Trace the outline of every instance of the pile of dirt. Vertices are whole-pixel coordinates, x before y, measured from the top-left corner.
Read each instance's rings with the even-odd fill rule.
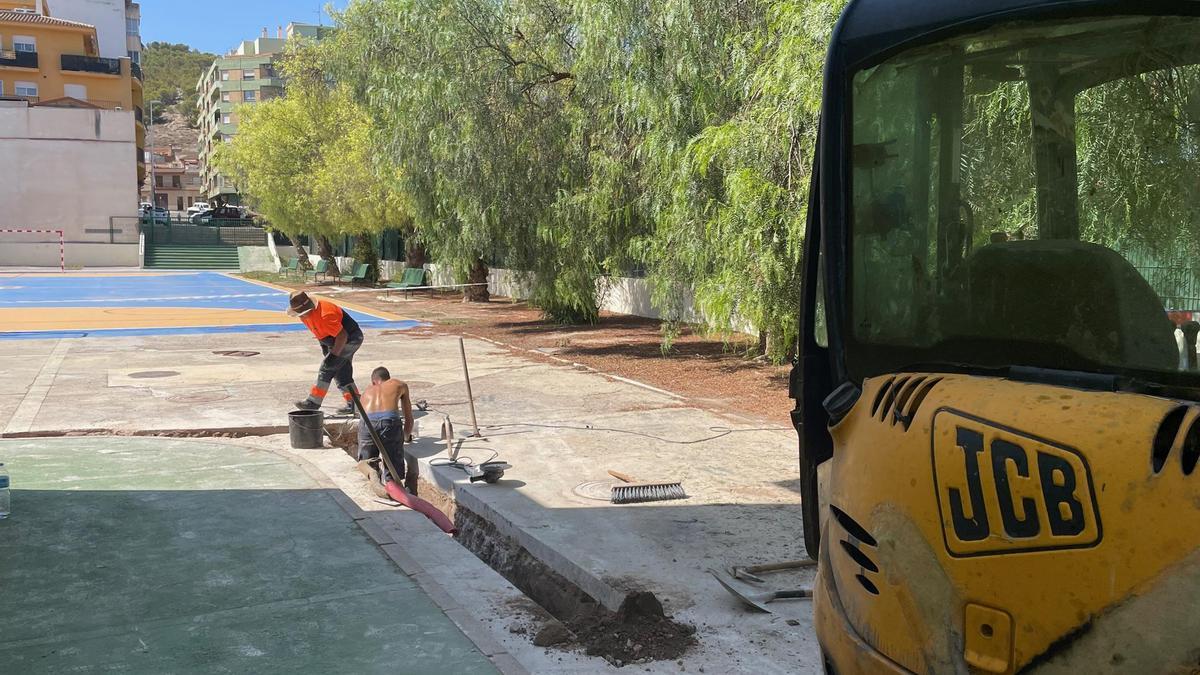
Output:
[[[617,667],[635,663],[678,659],[687,649],[696,644],[695,627],[674,621],[665,615],[661,604],[652,592],[642,591],[629,594],[617,612],[597,612],[569,623],[586,654],[604,658]]]

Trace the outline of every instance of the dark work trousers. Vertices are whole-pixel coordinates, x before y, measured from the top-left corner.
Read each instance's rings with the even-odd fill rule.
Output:
[[[340,357],[331,357],[332,341],[322,341],[321,346],[324,357],[320,367],[316,383],[310,393],[309,400],[321,404],[332,383],[336,382],[348,404],[350,400],[349,391],[354,387],[353,374],[353,357],[363,342],[363,334],[357,331],[349,335]]]
[[[394,480],[399,484],[403,484],[406,468],[403,446],[404,440],[404,423],[396,411],[369,413],[369,423],[375,428],[384,444],[384,451],[400,476],[391,476],[386,463],[381,462],[380,471],[382,481],[385,485],[390,480]],[[360,419],[358,423],[358,460],[372,459],[379,456],[379,450],[376,446],[365,422]]]

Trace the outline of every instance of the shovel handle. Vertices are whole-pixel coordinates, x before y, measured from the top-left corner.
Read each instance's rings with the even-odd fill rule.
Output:
[[[749,572],[753,574],[815,566],[817,561],[806,560],[787,561],[783,562],[751,566],[742,568],[745,572]]]
[[[784,599],[805,599],[813,597],[813,591],[810,589],[801,589],[797,590],[791,590],[777,591],[774,595],[773,600]]]
[[[628,474],[627,474],[613,470],[608,470],[608,472],[612,477],[616,478],[621,481],[627,483],[634,483],[638,482],[637,480]]]

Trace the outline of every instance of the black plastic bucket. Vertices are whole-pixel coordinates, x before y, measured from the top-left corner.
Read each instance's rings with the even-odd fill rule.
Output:
[[[323,447],[323,412],[319,410],[297,410],[289,413],[289,435],[291,447],[295,449],[315,449]]]

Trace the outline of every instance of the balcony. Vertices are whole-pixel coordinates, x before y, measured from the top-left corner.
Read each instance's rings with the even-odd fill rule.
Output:
[[[61,59],[61,67],[62,71],[84,72],[120,76],[121,72],[120,59],[62,54]]]
[[[143,73],[140,65],[131,61],[131,72],[134,78],[138,79],[139,81],[144,80]]]
[[[144,112],[142,108],[135,106],[134,110],[135,118],[136,122],[144,124]]]
[[[0,50],[0,67],[9,67],[38,69],[39,65],[38,52],[4,50]]]

